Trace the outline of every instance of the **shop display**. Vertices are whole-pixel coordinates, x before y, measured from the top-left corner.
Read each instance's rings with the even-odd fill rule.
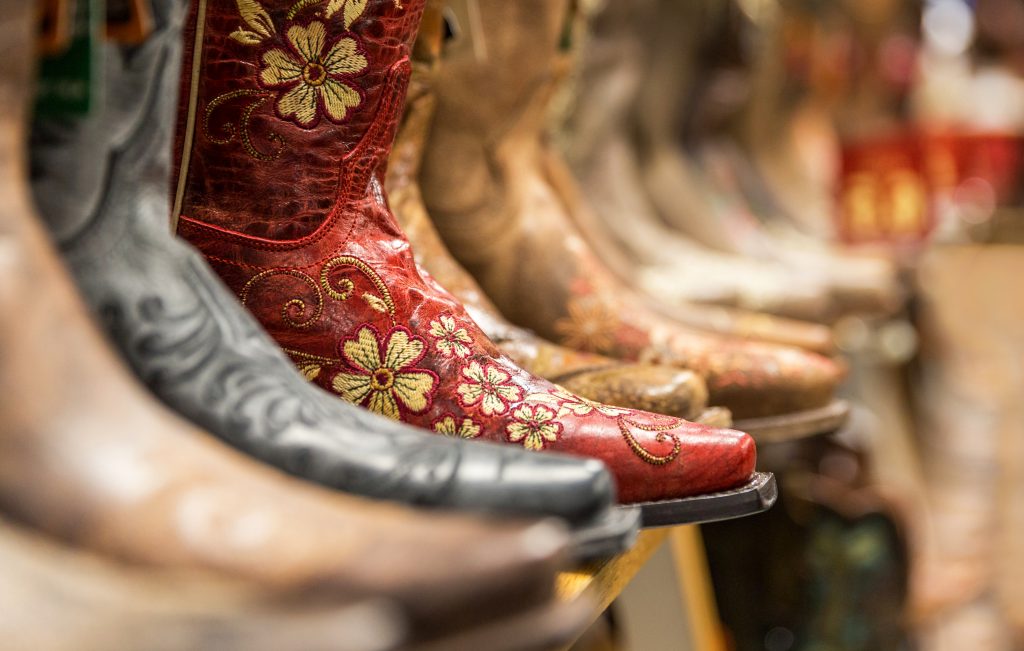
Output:
[[[0,647],[14,651],[204,650],[387,651],[1017,651],[1024,641],[1017,585],[1022,572],[1019,402],[1017,269],[1021,267],[1021,145],[1024,128],[1024,12],[1014,0],[839,1],[783,0],[0,0],[0,123],[0,268],[0,560]]]
[[[224,440],[284,470],[351,493],[421,505],[526,515],[556,515],[587,531],[581,533],[581,553],[614,553],[630,543],[637,517],[609,511],[615,488],[602,468],[577,461],[426,436],[330,398],[307,382],[195,253],[167,232],[170,207],[166,192],[170,170],[177,88],[182,24],[188,3],[160,4],[159,27],[142,49],[107,51],[105,110],[93,120],[37,120],[32,147],[35,197],[89,302],[134,370],[169,405]]]
[[[197,248],[311,380],[337,397],[392,419],[413,423],[441,435],[502,442],[535,451],[558,451],[601,459],[613,474],[622,503],[644,503],[718,493],[754,483],[755,448],[748,434],[689,423],[679,419],[593,403],[528,373],[503,356],[479,329],[457,299],[420,275],[408,245],[385,200],[380,175],[397,129],[411,66],[408,55],[424,3],[404,2],[401,6],[382,4],[352,10],[342,20],[355,37],[327,35],[325,23],[311,10],[293,25],[302,8],[288,18],[288,7],[264,7],[260,15],[274,47],[263,54],[253,88],[235,88],[248,80],[220,79],[215,69],[248,61],[254,49],[232,34],[240,12],[232,6],[196,18],[206,27],[196,33],[196,56],[202,59],[184,85],[193,89],[185,104],[178,233]],[[230,99],[248,98],[237,111],[264,97],[278,103],[262,129],[230,117]],[[282,181],[281,169],[304,168],[299,183]],[[246,145],[267,141],[278,143],[272,154]],[[359,78],[373,93],[352,90],[351,78]]]

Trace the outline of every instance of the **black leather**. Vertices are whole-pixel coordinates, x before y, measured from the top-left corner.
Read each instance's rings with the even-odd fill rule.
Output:
[[[396,423],[344,403],[308,383],[194,251],[170,234],[168,192],[181,51],[181,29],[188,3],[184,0],[155,0],[157,30],[144,45],[132,49],[110,46],[105,49],[106,84],[97,114],[76,122],[36,122],[32,140],[32,172],[35,197],[85,297],[128,362],[159,397],[182,414],[237,447],[288,472],[348,492],[414,504],[513,514],[559,516],[577,525],[603,516],[615,497],[612,480],[600,462],[527,452],[518,448],[444,438]]]

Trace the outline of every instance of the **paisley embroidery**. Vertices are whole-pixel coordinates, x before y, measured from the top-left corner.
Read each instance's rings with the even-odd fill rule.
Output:
[[[473,341],[467,330],[459,327],[453,317],[446,315],[441,315],[438,319],[430,323],[430,333],[435,339],[435,346],[439,353],[448,358],[464,358],[469,356],[471,352],[470,346]]]
[[[510,375],[494,365],[472,361],[460,371],[464,379],[457,389],[460,403],[467,408],[479,405],[483,414],[487,416],[499,415],[507,413],[511,403],[521,400],[523,395],[522,389],[511,382]]]
[[[433,432],[447,436],[468,439],[477,438],[481,432],[481,427],[470,418],[462,418],[460,423],[455,415],[447,414],[433,421],[431,428]]]
[[[681,452],[682,444],[677,435],[670,431],[681,425],[681,421],[669,418],[669,422],[662,424],[647,424],[641,423],[621,415],[617,420],[621,434],[633,452],[646,463],[657,466],[665,465],[675,460]],[[673,445],[672,451],[664,455],[656,455],[645,449],[632,432],[631,428],[650,433],[656,433],[655,441],[659,443],[666,443],[671,441]]]
[[[299,329],[309,328],[319,320],[324,311],[324,294],[341,303],[350,299],[355,287],[351,279],[337,274],[336,269],[340,267],[353,267],[370,281],[379,294],[365,292],[360,296],[372,309],[388,316],[394,326],[396,311],[394,301],[384,281],[365,261],[351,256],[338,256],[325,263],[321,269],[318,282],[305,273],[291,269],[271,269],[253,276],[243,287],[240,293],[241,302],[248,307],[252,295],[264,281],[272,277],[285,275],[296,279],[309,288],[308,296],[291,298],[281,307],[281,318],[289,326]]]
[[[354,338],[345,340],[342,346],[343,360],[352,371],[338,374],[332,381],[333,389],[349,402],[367,406],[370,410],[396,420],[400,419],[402,408],[416,415],[427,411],[431,405],[438,378],[434,372],[414,367],[425,355],[425,342],[402,327],[393,328],[384,339],[380,338],[376,329],[370,325],[363,325]]]
[[[542,405],[523,405],[513,411],[512,415],[516,420],[505,427],[509,442],[522,443],[526,449],[539,451],[544,449],[546,444],[556,442],[562,430],[562,424],[556,421],[556,415],[554,411]]]

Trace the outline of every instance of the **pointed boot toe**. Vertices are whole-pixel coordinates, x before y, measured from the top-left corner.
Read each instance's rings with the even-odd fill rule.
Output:
[[[794,348],[751,343],[745,343],[739,346],[725,346],[695,354],[692,363],[703,370],[708,385],[711,403],[729,408],[737,420],[805,411],[828,405],[845,376],[842,365],[829,358]]]
[[[720,492],[735,488],[749,481],[755,470],[757,455],[754,439],[746,433],[689,423],[683,434],[672,441],[659,437],[659,432],[633,424],[631,430],[638,448],[647,451],[649,463],[655,460],[659,451],[667,458],[665,452],[678,450],[677,455],[665,464],[675,468],[675,472],[664,476],[658,485],[644,487],[642,491],[631,490],[636,484],[628,484],[619,498],[625,503],[646,502]]]

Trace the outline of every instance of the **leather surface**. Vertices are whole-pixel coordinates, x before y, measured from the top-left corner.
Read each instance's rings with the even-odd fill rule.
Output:
[[[696,425],[674,418],[593,404],[525,372],[502,354],[480,330],[459,301],[418,268],[408,242],[387,205],[382,188],[383,169],[396,131],[410,66],[409,51],[414,34],[411,23],[397,19],[392,2],[370,2],[351,28],[352,39],[404,44],[400,48],[373,50],[367,61],[371,80],[390,70],[392,82],[381,88],[382,98],[359,105],[352,123],[337,125],[324,119],[310,132],[278,120],[273,127],[299,144],[277,159],[259,161],[264,171],[252,177],[237,173],[231,166],[240,155],[238,143],[219,145],[197,129],[185,183],[222,184],[224,194],[206,206],[200,193],[186,193],[177,231],[205,254],[213,267],[313,382],[347,400],[441,434],[507,443],[533,450],[559,451],[604,460],[617,481],[621,502],[648,501],[715,491],[743,483],[753,472],[755,457],[753,442],[746,434]],[[231,43],[229,27],[237,22],[237,8],[230,2],[209,4],[210,19],[204,21],[195,113],[199,116],[224,90],[216,74],[223,69],[240,69],[257,57],[249,47]],[[279,239],[298,217],[286,195],[275,196],[273,179],[301,178],[307,175],[338,178],[334,202],[317,229],[297,239]],[[281,224],[274,237],[254,237],[250,225],[259,220]],[[285,20],[287,4],[265,4],[275,24]],[[230,225],[216,207],[235,200]],[[248,214],[250,196],[263,197],[259,215]],[[400,11],[418,14],[423,3],[406,1]],[[330,33],[344,31],[344,23],[333,20]],[[318,20],[303,14],[299,23]],[[239,86],[251,81],[240,76]]]
[[[201,572],[178,572],[132,567],[64,546],[4,521],[0,526],[0,559],[5,569],[5,589],[0,595],[0,632],[9,651],[109,651],[116,648],[149,651],[214,648],[229,651],[279,651],[286,648],[314,651],[379,651],[395,647],[403,632],[402,619],[386,604],[338,605],[306,595],[259,589]]]
[[[693,420],[707,407],[707,390],[702,378],[690,371],[650,365],[628,364],[598,355],[570,349],[551,343],[505,320],[474,280],[448,252],[432,224],[423,204],[418,179],[423,149],[435,103],[429,80],[433,61],[425,60],[414,66],[409,96],[389,165],[386,186],[390,205],[411,244],[418,264],[461,301],[475,321],[501,352],[530,373],[551,380],[584,397],[601,403],[638,409]],[[417,44],[428,37],[422,29]]]
[[[0,184],[5,200],[0,219],[0,409],[0,509],[16,519],[66,541],[141,565],[206,569],[279,587],[320,589],[336,598],[384,597],[400,603],[422,634],[465,626],[548,602],[567,540],[561,527],[548,523],[506,523],[422,512],[348,497],[291,479],[234,451],[174,416],[150,397],[104,343],[30,207],[28,181],[24,167],[25,115],[31,52],[31,14],[0,2],[0,95],[8,105],[0,135]]]
[[[568,346],[624,359],[678,366],[699,372],[707,380],[711,404],[728,407],[737,419],[793,412],[828,404],[842,373],[830,359],[799,350],[701,333],[652,311],[638,295],[617,280],[587,246],[569,218],[572,210],[587,210],[583,196],[556,192],[550,176],[550,168],[564,165],[541,138],[550,97],[559,74],[556,46],[565,16],[565,3],[536,2],[479,2],[481,31],[449,44],[438,86],[439,104],[422,175],[424,197],[431,216],[450,249],[512,321]],[[482,41],[489,50],[486,60],[474,54]],[[452,2],[465,13],[466,3]]]
[[[108,92],[97,115],[86,121],[37,123],[33,139],[33,183],[36,199],[86,298],[126,360],[153,391],[170,406],[234,446],[293,474],[353,493],[421,505],[506,513],[553,515],[578,523],[589,521],[615,498],[609,474],[595,463],[550,456],[541,457],[508,447],[433,437],[340,402],[310,385],[195,251],[169,234],[167,189],[183,4],[158,3],[159,30],[142,48],[106,51]]]

